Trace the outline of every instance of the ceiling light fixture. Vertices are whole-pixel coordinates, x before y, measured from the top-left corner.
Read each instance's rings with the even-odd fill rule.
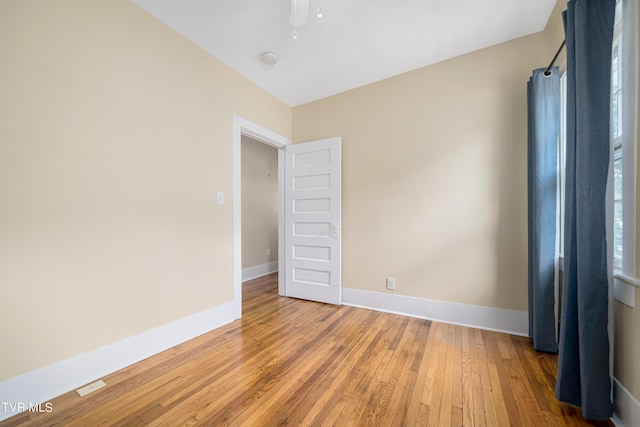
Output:
[[[262,55],[261,59],[263,63],[272,66],[276,64],[278,60],[277,56],[274,53],[270,52],[264,52]]]
[[[293,39],[297,39],[299,35],[298,29],[306,24],[308,19],[309,13],[309,0],[291,0],[291,8],[290,25],[293,29],[292,35]],[[321,5],[321,0],[318,0],[316,12],[316,16],[319,18],[323,18],[323,13]]]

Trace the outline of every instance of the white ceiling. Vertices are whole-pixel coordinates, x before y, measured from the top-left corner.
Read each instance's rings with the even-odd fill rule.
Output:
[[[320,19],[315,16],[319,0],[310,0],[308,24],[298,29],[299,37],[294,41],[290,24],[291,0],[131,0],[158,19],[290,106],[296,106],[473,51],[543,30],[557,0],[320,0],[324,16]],[[275,53],[280,61],[271,67],[261,62],[261,54],[267,51]]]

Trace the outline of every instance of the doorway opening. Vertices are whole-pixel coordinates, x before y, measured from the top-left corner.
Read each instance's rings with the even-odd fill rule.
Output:
[[[233,119],[233,259],[234,294],[234,318],[242,318],[242,273],[243,269],[242,231],[242,139],[249,139],[254,142],[261,143],[277,149],[277,184],[278,188],[277,219],[278,223],[277,232],[277,248],[263,248],[266,255],[266,249],[277,250],[278,278],[278,295],[285,295],[284,282],[284,188],[284,146],[291,144],[290,140],[234,114]]]
[[[241,141],[241,236],[242,258],[242,283],[278,271],[278,216],[279,212],[278,199],[278,149],[255,140],[242,134]]]

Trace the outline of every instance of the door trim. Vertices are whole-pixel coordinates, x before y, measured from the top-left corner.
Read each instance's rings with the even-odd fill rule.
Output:
[[[242,258],[241,239],[241,139],[243,135],[278,149],[278,185],[279,201],[278,224],[278,262],[279,274],[284,274],[284,198],[284,146],[292,144],[291,140],[237,115],[233,115],[233,223],[232,227],[233,239],[233,265],[234,305],[236,318],[242,318],[242,269],[241,262]],[[284,280],[278,280],[278,291],[279,295],[285,295]]]

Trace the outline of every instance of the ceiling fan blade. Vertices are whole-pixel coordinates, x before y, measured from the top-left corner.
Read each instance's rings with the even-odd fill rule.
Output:
[[[297,28],[305,25],[307,22],[309,14],[309,0],[291,0],[291,8],[290,25],[295,28]]]

